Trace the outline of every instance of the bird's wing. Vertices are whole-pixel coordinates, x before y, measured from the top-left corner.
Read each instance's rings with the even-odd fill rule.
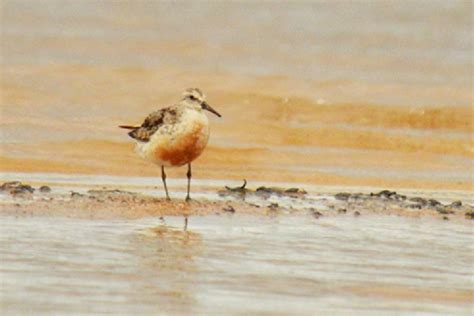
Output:
[[[155,111],[148,115],[144,121],[139,127],[127,126],[123,126],[123,128],[133,129],[127,134],[131,137],[139,141],[144,142],[148,142],[153,134],[162,126],[168,123],[172,123],[176,121],[177,111],[176,107],[172,106],[172,107],[165,108]]]

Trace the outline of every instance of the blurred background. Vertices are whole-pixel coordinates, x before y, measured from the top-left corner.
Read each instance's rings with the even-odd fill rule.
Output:
[[[184,88],[199,87],[207,94],[209,103],[224,115],[222,119],[211,117],[212,131],[209,147],[195,163],[195,178],[304,183],[320,185],[339,185],[464,190],[473,190],[473,72],[472,1],[378,1],[246,2],[188,1],[170,2],[148,1],[32,1],[2,1],[1,32],[1,171],[158,176],[160,169],[142,160],[133,153],[133,143],[117,125],[140,123],[148,113],[178,101]],[[184,177],[185,170],[171,171],[171,177]]]

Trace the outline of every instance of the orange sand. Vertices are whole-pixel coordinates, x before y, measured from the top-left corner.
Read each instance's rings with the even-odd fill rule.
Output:
[[[242,179],[323,184],[440,189],[473,190],[473,181],[464,175],[473,172],[472,161],[474,154],[472,108],[446,105],[420,107],[359,104],[333,104],[311,99],[307,90],[301,89],[312,85],[281,77],[246,78],[235,75],[193,73],[189,76],[171,69],[154,70],[141,68],[74,65],[10,65],[3,66],[2,87],[2,116],[0,121],[5,137],[1,148],[0,171],[47,172],[159,176],[159,168],[141,160],[133,151],[133,141],[116,125],[139,123],[149,112],[177,101],[183,87],[194,86],[197,81],[207,95],[209,103],[224,115],[222,119],[211,117],[212,132],[209,146],[194,164],[194,176],[198,178]],[[170,177],[184,177],[185,170],[170,170]],[[377,170],[390,171],[389,176]],[[318,95],[317,88],[312,94]]]

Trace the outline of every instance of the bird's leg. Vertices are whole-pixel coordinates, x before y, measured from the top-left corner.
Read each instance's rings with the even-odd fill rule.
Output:
[[[188,179],[187,189],[187,193],[186,200],[188,202],[191,200],[190,195],[190,186],[192,174],[191,169],[191,165],[192,164],[188,163],[187,179]]]
[[[170,198],[168,192],[166,181],[166,174],[164,168],[164,166],[161,166],[162,178],[162,180],[163,182],[166,195],[166,199],[169,200],[170,200]]]
[[[184,231],[187,231],[188,221],[188,216],[185,216]]]

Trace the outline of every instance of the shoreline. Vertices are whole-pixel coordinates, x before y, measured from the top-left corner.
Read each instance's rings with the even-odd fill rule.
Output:
[[[253,183],[247,187],[243,185],[233,187],[216,185],[212,187],[196,185],[192,194],[193,200],[187,204],[182,197],[183,193],[173,185],[172,200],[168,201],[157,194],[161,193],[160,187],[148,187],[143,183],[141,187],[105,185],[84,182],[70,185],[44,181],[39,185],[37,180],[30,182],[9,181],[0,186],[0,211],[2,215],[29,216],[62,216],[87,219],[134,219],[152,216],[158,217],[169,216],[199,216],[229,214],[241,214],[261,216],[293,215],[300,216],[310,216],[316,219],[327,216],[359,216],[376,215],[397,216],[469,222],[474,218],[474,207],[471,202],[454,195],[431,192],[423,196],[418,194],[385,190],[369,192],[371,190],[359,191],[352,188],[330,192],[307,192],[304,188],[292,187],[257,186]]]

